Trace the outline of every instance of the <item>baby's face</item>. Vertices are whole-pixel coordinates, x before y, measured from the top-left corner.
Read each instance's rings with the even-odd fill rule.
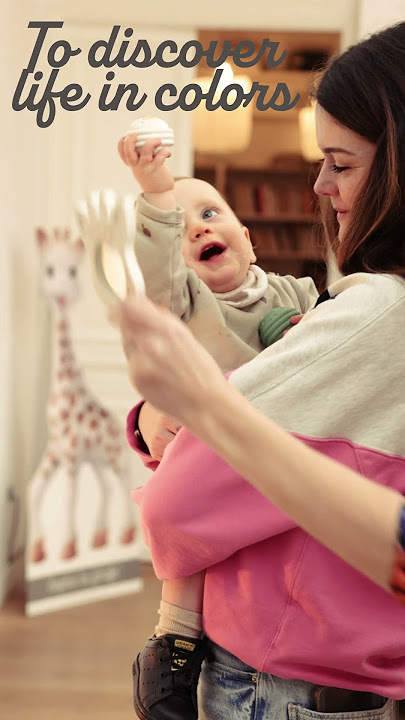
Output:
[[[185,210],[185,225],[183,233],[183,256],[187,266],[195,271],[198,276],[215,293],[227,292],[240,286],[245,279],[250,264],[256,260],[251,244],[248,229],[242,226],[226,202],[212,185],[201,180],[189,178],[176,181],[174,191],[177,203]]]

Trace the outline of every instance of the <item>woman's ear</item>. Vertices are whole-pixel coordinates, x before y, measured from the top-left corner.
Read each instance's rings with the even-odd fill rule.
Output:
[[[250,247],[250,261],[249,259],[250,264],[253,264],[257,259],[255,254],[253,248],[250,237],[250,234],[248,228],[244,226],[243,229],[244,234],[249,243]]]

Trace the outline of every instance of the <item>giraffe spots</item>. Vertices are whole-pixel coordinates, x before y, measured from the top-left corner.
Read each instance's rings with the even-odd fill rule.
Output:
[[[112,425],[109,425],[107,428],[107,434],[112,437],[118,437],[119,435],[120,434],[118,429]]]
[[[150,237],[152,236],[151,231],[142,224],[142,231],[145,236]]]
[[[78,423],[82,423],[84,418],[84,414],[85,413],[81,412],[77,414],[76,419]]]
[[[59,341],[59,346],[63,348],[66,348],[70,346],[70,342],[68,338],[61,338]]]
[[[63,410],[62,410],[60,414],[60,418],[65,421],[69,418],[69,411],[65,409]]]
[[[78,438],[75,434],[71,439],[71,446],[72,448],[76,448],[78,444]]]
[[[115,456],[117,448],[115,446],[107,445],[106,447],[105,445],[105,450],[108,456]],[[111,463],[111,459],[110,457],[110,461]]]
[[[57,325],[57,330],[61,333],[66,332],[68,328],[67,325],[66,321],[62,320]]]
[[[86,407],[86,411],[89,413],[93,413],[94,409],[94,405],[92,403],[88,403]]]
[[[104,408],[100,408],[99,411],[100,416],[105,419],[106,418],[110,415],[108,413]]]

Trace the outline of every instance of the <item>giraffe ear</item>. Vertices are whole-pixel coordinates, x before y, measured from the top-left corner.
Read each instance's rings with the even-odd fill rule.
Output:
[[[35,231],[36,242],[40,248],[44,248],[44,247],[48,242],[48,235],[46,231],[43,227],[37,227]]]
[[[84,254],[85,250],[85,245],[82,239],[80,238],[79,238],[75,241],[74,245],[75,249],[81,254]]]

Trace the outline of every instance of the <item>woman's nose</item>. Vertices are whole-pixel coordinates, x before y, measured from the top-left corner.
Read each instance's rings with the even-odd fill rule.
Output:
[[[324,196],[332,196],[338,193],[337,189],[336,184],[331,178],[326,177],[326,170],[325,165],[323,165],[314,184],[313,190],[317,195]]]
[[[326,162],[322,164],[319,174],[314,185],[314,192],[318,195],[338,195],[338,190],[333,176],[331,179],[330,175],[331,171],[327,169]]]

